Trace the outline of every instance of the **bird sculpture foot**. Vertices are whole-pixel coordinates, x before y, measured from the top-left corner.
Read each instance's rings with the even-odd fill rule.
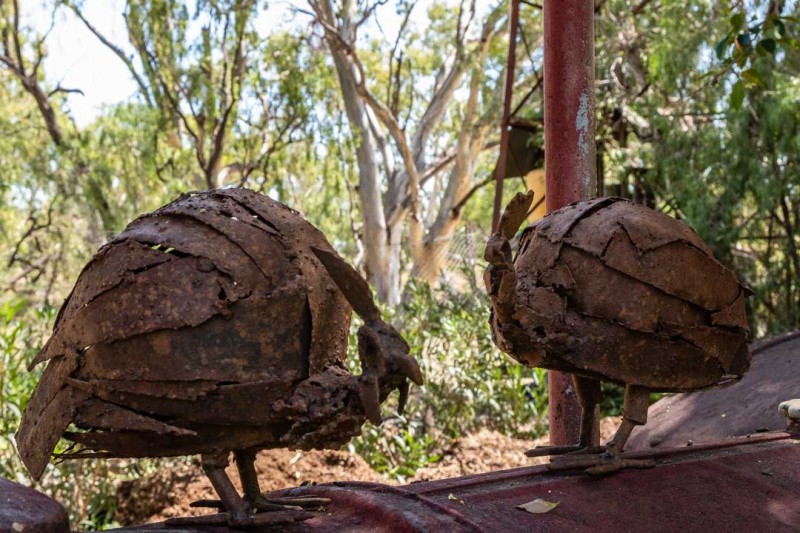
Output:
[[[237,510],[200,516],[172,518],[166,521],[166,525],[227,525],[233,528],[246,528],[265,525],[288,523],[306,520],[314,516],[313,511],[320,511],[332,500],[308,495],[297,497],[270,497],[262,495],[247,503],[248,511]],[[224,510],[225,506],[221,500],[209,499],[203,499],[191,503],[190,507],[196,508],[200,507]]]
[[[326,498],[309,495],[290,497],[270,497],[263,495],[257,498],[253,503],[253,507],[258,511],[265,512],[269,512],[289,510],[296,511],[322,511],[326,505],[332,501],[328,498]]]
[[[538,446],[525,452],[526,457],[540,457],[545,456],[568,455],[598,454],[606,451],[606,446],[584,446],[577,444],[575,445],[553,446]]]
[[[584,469],[585,474],[596,475],[604,475],[613,473],[626,468],[653,468],[656,464],[654,460],[650,459],[631,459],[622,457],[618,455],[606,452],[592,455],[563,455],[552,459],[547,468],[552,471],[562,471],[567,470]]]
[[[326,498],[308,495],[293,497],[272,497],[265,495],[260,495],[251,502],[246,502],[246,507],[262,512],[285,511],[320,510],[332,501]],[[225,510],[225,505],[221,500],[213,499],[202,499],[191,503],[190,507],[197,508],[201,507]]]
[[[168,526],[226,525],[232,528],[241,529],[267,525],[284,524],[307,520],[316,514],[302,510],[287,510],[263,513],[237,512],[225,512],[208,515],[170,518],[164,522]]]

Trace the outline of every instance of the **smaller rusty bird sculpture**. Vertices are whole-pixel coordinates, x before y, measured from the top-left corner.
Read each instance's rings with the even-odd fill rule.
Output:
[[[553,468],[589,467],[587,472],[597,474],[612,472],[626,466],[652,466],[652,462],[619,458],[633,427],[646,423],[650,392],[690,391],[724,384],[741,378],[749,367],[750,355],[746,341],[748,330],[744,302],[749,291],[714,256],[699,236],[688,225],[646,207],[618,198],[599,198],[570,205],[552,213],[523,230],[515,257],[509,243],[526,217],[534,193],[517,194],[504,211],[498,230],[487,243],[485,281],[492,303],[490,320],[495,344],[515,359],[529,367],[541,367],[573,374],[575,390],[582,409],[579,443],[572,446],[556,446],[533,449],[528,455],[568,455],[552,459]],[[600,381],[625,385],[623,419],[613,438],[603,447],[594,446],[595,407],[601,399]]]
[[[380,403],[396,388],[400,391],[400,411],[408,395],[408,379],[422,384],[421,372],[399,332],[382,320],[366,281],[336,254],[321,232],[287,206],[244,188],[190,193],[152,213],[139,217],[89,261],[57,317],[52,335],[31,366],[48,361],[43,374],[26,407],[16,438],[19,451],[32,476],[40,478],[61,436],[77,445],[61,457],[156,457],[201,454],[203,467],[221,501],[208,504],[228,511],[199,520],[243,526],[298,520],[310,516],[302,508],[320,506],[317,498],[271,499],[261,494],[254,466],[256,451],[267,448],[336,448],[358,434],[365,420],[381,423]],[[344,361],[352,308],[364,319],[357,336],[362,375],[348,373]],[[240,497],[224,470],[232,451],[245,495]]]

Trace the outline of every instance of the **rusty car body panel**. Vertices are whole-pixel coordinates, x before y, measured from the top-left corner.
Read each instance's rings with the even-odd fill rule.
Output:
[[[252,530],[291,532],[367,531],[376,533],[471,532],[578,532],[595,533],[627,531],[667,532],[682,531],[691,532],[710,531],[741,532],[768,531],[777,533],[800,531],[800,445],[795,437],[780,431],[687,448],[662,450],[657,453],[633,452],[625,456],[654,458],[658,466],[645,470],[627,470],[608,477],[597,478],[574,472],[552,472],[544,466],[526,467],[449,479],[415,483],[399,487],[373,483],[345,482],[285,490],[278,493],[296,496],[312,493],[332,500],[323,510],[304,522]],[[542,514],[531,514],[516,507],[537,498],[559,504],[552,511]],[[118,532],[179,531],[168,523],[124,528]],[[229,533],[225,526],[184,526],[179,530],[185,533]]]

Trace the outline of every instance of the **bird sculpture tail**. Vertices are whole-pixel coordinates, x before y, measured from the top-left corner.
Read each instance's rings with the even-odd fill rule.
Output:
[[[66,378],[74,371],[77,364],[74,358],[59,357],[50,361],[28,402],[23,414],[19,428],[15,436],[18,450],[24,463],[33,477],[38,480],[42,475],[59,439],[71,422],[76,408],[89,394],[66,385]]]

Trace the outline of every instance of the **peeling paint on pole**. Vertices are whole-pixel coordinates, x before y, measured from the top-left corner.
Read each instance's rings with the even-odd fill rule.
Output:
[[[590,0],[545,0],[543,7],[544,29],[544,73],[546,202],[548,213],[577,201],[593,198],[597,192],[594,132],[594,2]],[[568,394],[567,389],[573,383],[570,375],[549,371],[551,444],[565,444],[577,441],[580,411],[574,395]]]
[[[576,130],[578,134],[578,152],[581,158],[586,158],[589,154],[589,149],[587,139],[589,132],[590,123],[589,114],[589,95],[585,92],[580,96],[578,109],[575,122]]]
[[[576,131],[578,135],[577,152],[581,160],[580,165],[583,169],[592,169],[581,175],[582,188],[587,191],[591,191],[593,187],[596,190],[596,179],[595,162],[596,157],[594,147],[594,126],[591,122],[594,112],[594,100],[589,92],[585,91],[580,96],[578,110],[576,116],[575,123]],[[590,197],[595,195],[590,193]]]

